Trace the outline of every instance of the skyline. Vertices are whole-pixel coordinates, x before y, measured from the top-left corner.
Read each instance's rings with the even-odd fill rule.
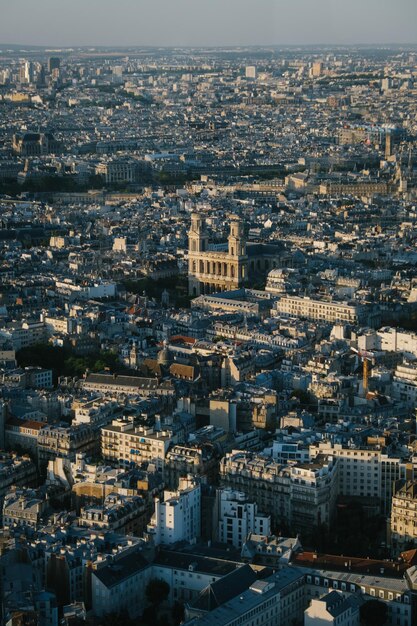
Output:
[[[175,4],[166,0],[157,0],[150,6],[142,1],[120,0],[116,5],[105,0],[89,0],[87,7],[81,0],[75,0],[69,5],[51,0],[39,0],[36,4],[26,0],[18,0],[3,7],[0,28],[0,45],[16,45],[62,47],[92,46],[101,47],[142,46],[165,47],[271,46],[346,45],[405,45],[417,43],[417,37],[414,26],[417,21],[417,4],[411,0],[402,0],[394,5],[386,0],[368,0],[365,6],[357,0],[347,3],[341,0],[296,0],[292,6],[281,7],[279,1],[259,0],[256,4],[251,0],[228,0],[227,4],[212,0],[208,3],[201,0],[177,0]]]

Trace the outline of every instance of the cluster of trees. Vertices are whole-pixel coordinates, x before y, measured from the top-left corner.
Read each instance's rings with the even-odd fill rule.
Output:
[[[145,594],[148,605],[144,610],[141,618],[135,620],[131,619],[127,610],[120,613],[115,613],[109,614],[100,620],[99,626],[119,626],[123,623],[123,626],[166,626],[170,624],[173,626],[177,626],[184,620],[184,607],[180,603],[176,602],[168,613],[162,612],[161,607],[168,597],[170,590],[170,586],[164,580],[155,578],[149,581],[145,590]]]
[[[386,558],[385,548],[380,546],[385,536],[385,520],[383,516],[368,516],[360,503],[352,502],[353,503],[337,506],[337,518],[333,532],[329,534],[328,527],[324,524],[313,527],[308,535],[302,536],[303,546],[325,553],[336,554],[347,554],[353,557],[371,557]]]
[[[126,280],[122,283],[127,291],[134,294],[142,294],[145,292],[148,297],[160,300],[164,290],[168,291],[170,298],[170,303],[180,307],[189,307],[190,303],[190,298],[188,295],[188,280],[186,276],[177,275],[171,277],[163,278],[156,280],[147,277],[137,280]]]
[[[49,192],[53,193],[58,192],[82,192],[92,188],[99,189],[104,187],[104,180],[101,176],[91,175],[85,183],[80,183],[78,179],[73,175],[69,174],[63,176],[59,175],[49,174],[47,175],[28,179],[21,184],[12,179],[6,179],[0,183],[0,194],[15,196],[25,192]]]
[[[388,613],[387,605],[381,601],[374,599],[376,600],[370,600],[364,603],[360,608],[360,618],[362,626],[383,626],[387,623]]]
[[[125,369],[119,361],[115,353],[107,351],[101,351],[83,356],[76,355],[73,349],[66,347],[57,347],[46,344],[39,344],[19,350],[16,354],[17,363],[21,367],[38,366],[47,369],[53,369],[54,380],[55,385],[59,376],[76,376],[81,377],[87,369],[93,372],[99,372],[107,369],[113,372]]]

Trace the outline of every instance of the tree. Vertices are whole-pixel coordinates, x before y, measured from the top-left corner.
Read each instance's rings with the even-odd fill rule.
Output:
[[[170,586],[164,580],[155,578],[150,580],[146,588],[145,592],[147,600],[154,606],[158,606],[163,603],[168,596],[170,591]]]
[[[387,616],[388,612],[386,604],[375,599],[376,600],[370,600],[364,603],[360,608],[360,613],[361,623],[365,626],[382,626],[386,624]]]
[[[311,394],[307,391],[300,389],[294,389],[291,394],[291,398],[293,398],[298,399],[301,405],[301,406],[310,407],[312,404],[312,399]]]
[[[184,620],[185,616],[184,605],[176,601],[173,606],[172,609],[172,618],[175,625],[177,625],[181,624]]]

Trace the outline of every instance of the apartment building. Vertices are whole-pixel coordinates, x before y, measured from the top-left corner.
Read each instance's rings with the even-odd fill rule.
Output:
[[[404,353],[405,357],[411,359],[417,357],[417,334],[412,332],[403,330],[399,328],[387,327],[383,327],[376,332],[376,348],[385,351],[401,352]]]
[[[366,314],[366,310],[364,306],[353,302],[318,299],[307,297],[294,296],[284,295],[274,304],[273,314],[278,315],[287,315],[291,317],[305,318],[317,321],[332,323],[344,323],[357,324],[365,321]]]
[[[392,391],[394,398],[403,402],[411,406],[415,406],[417,399],[417,367],[415,363],[405,362],[404,363],[398,364],[393,374]]]
[[[29,456],[20,456],[3,452],[0,455],[0,506],[2,506],[3,498],[12,486],[25,485],[27,486],[36,484],[37,480],[37,473],[36,466],[32,461]]]
[[[302,568],[305,573],[305,585],[304,589],[308,604],[313,599],[318,599],[331,590],[340,591],[349,597],[356,596],[363,600],[377,599],[387,604],[388,614],[386,626],[413,626],[414,622],[413,592],[407,575],[401,578],[387,577],[383,572],[377,575],[350,572],[348,568],[344,571],[332,571],[330,561],[327,569],[318,567]],[[293,567],[301,562],[303,555],[294,559]]]
[[[261,511],[267,511],[271,516],[272,529],[279,529],[281,524],[288,524],[290,519],[290,469],[285,465],[280,465],[270,458],[249,452],[235,450],[222,457],[220,464],[220,482],[222,487],[244,492],[250,501],[255,502]]]
[[[255,502],[261,511],[264,511],[271,515],[272,529],[279,529],[284,525],[290,527],[293,532],[309,532],[314,524],[329,524],[334,515],[336,500],[338,493],[338,469],[336,460],[330,455],[317,455],[310,463],[279,464],[271,458],[244,451],[233,451],[221,459],[220,468],[221,486],[244,492],[250,501]]]
[[[330,626],[360,626],[359,600],[355,596],[347,597],[339,591],[331,591],[320,598],[312,598],[309,608],[304,611],[304,626],[315,626],[323,624]]]
[[[3,506],[3,524],[5,527],[20,526],[29,526],[36,528],[41,521],[42,516],[45,512],[48,504],[46,500],[38,498],[35,491],[24,489],[20,491],[13,491],[5,496]]]
[[[174,395],[175,389],[171,381],[166,381],[160,382],[154,378],[147,378],[131,376],[100,374],[88,374],[82,382],[82,386],[85,390],[116,395],[131,395],[148,397],[157,395],[170,396]]]
[[[10,341],[13,348],[16,351],[29,346],[44,342],[46,339],[46,327],[43,321],[24,320],[20,322],[13,322],[0,328],[0,337]]]
[[[38,458],[40,467],[45,468],[50,460],[60,457],[68,458],[74,460],[77,453],[85,453],[88,455],[94,455],[98,453],[100,448],[99,441],[97,434],[90,425],[86,424],[75,426],[69,426],[47,425],[40,431],[38,439]]]
[[[148,532],[153,538],[156,545],[167,545],[176,543],[180,541],[185,541],[190,542],[199,538],[201,534],[201,488],[199,483],[191,476],[180,479],[178,490],[173,492],[167,491],[164,492],[164,500],[162,503],[159,498],[155,498],[155,512],[148,527]]]
[[[217,491],[218,509],[217,540],[222,543],[226,543],[240,549],[249,534],[254,533],[257,535],[269,536],[271,533],[271,520],[270,515],[258,513],[258,509],[257,504],[249,501],[245,493],[228,489],[222,489]]]
[[[324,524],[330,526],[335,514],[339,483],[338,464],[336,457],[329,455],[318,455],[308,463],[299,463],[290,466],[290,474],[291,480],[290,491],[291,513],[290,520],[291,528],[298,532],[307,531],[314,526]]]
[[[252,582],[257,578],[249,566],[226,560],[213,557],[202,557],[193,553],[189,554],[160,548],[154,561],[146,560],[143,552],[134,551],[110,562],[103,561],[94,563],[92,575],[92,602],[94,614],[100,617],[106,614],[127,609],[131,617],[138,617],[146,604],[145,591],[148,581],[157,578],[167,582],[170,589],[168,600],[171,604],[175,602],[189,602],[197,599],[200,593],[210,585],[216,584],[225,585],[230,577]]]
[[[305,607],[304,578],[302,571],[298,568],[286,568],[264,579],[255,581],[243,591],[229,598],[230,592],[226,594],[227,602],[222,603],[213,610],[203,611],[193,607],[187,607],[187,614],[192,618],[184,622],[188,626],[211,626],[215,624],[219,626],[255,626],[260,623],[264,626],[285,626],[289,624],[302,622]]]
[[[390,524],[391,536],[392,543],[398,551],[405,549],[407,545],[417,544],[417,481],[397,480],[394,486],[394,493],[392,499],[392,504]]]
[[[139,464],[145,461],[153,462],[157,468],[163,470],[167,452],[171,444],[176,442],[176,437],[171,432],[165,431],[154,431],[153,428],[148,428],[141,426],[135,426],[133,422],[120,419],[112,420],[111,425],[105,426],[101,429],[101,448],[103,459],[115,462],[121,465],[129,465],[133,462]]]
[[[414,474],[414,466],[412,462],[408,462],[398,457],[392,457],[385,453],[379,448],[370,447],[366,448],[351,448],[329,442],[310,445],[310,454],[315,455],[319,451],[323,454],[332,455],[338,459],[339,471],[339,483],[338,490],[340,495],[347,496],[361,497],[369,500],[374,499],[379,502],[383,513],[389,513],[391,506],[392,490],[394,481]]]
[[[126,496],[115,493],[111,493],[105,498],[102,506],[86,506],[81,508],[80,515],[78,519],[78,526],[83,527],[96,528],[102,530],[108,530],[124,534],[140,535],[146,527],[147,508],[144,500],[138,496]]]
[[[219,461],[214,446],[206,444],[190,446],[175,445],[167,452],[164,469],[164,478],[169,488],[174,489],[178,487],[180,478],[190,474],[193,475],[207,478],[209,482],[213,482],[217,476]]]
[[[6,448],[10,450],[21,449],[38,457],[38,441],[42,430],[45,426],[44,423],[33,420],[25,419],[21,419],[14,417],[9,417],[6,422],[5,427],[5,440]]]

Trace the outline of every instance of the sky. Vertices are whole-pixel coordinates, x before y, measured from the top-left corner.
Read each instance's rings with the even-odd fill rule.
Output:
[[[213,46],[341,44],[417,43],[417,0],[0,0],[0,43],[64,47],[73,46]]]

